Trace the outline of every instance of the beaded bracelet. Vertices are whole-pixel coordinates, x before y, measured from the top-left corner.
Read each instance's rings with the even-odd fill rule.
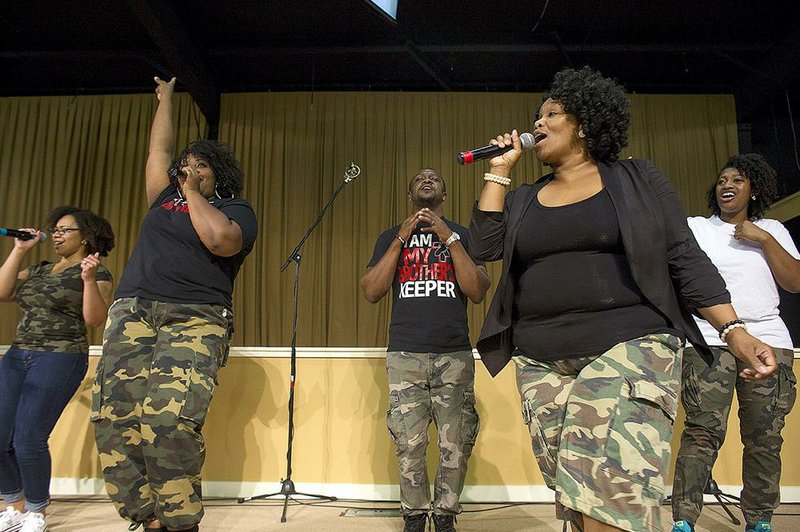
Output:
[[[511,178],[507,177],[504,177],[493,174],[487,172],[484,175],[484,180],[492,182],[499,184],[503,186],[509,186],[511,183]]]
[[[720,329],[719,336],[721,341],[725,342],[727,336],[733,329],[738,328],[742,328],[746,330],[747,328],[743,320],[737,319],[728,322]]]

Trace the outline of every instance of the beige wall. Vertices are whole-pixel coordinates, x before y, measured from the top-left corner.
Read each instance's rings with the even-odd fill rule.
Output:
[[[295,405],[295,440],[292,478],[298,483],[397,484],[395,456],[385,426],[384,418],[387,407],[387,386],[383,358],[299,358]],[[220,382],[205,429],[208,451],[203,480],[211,481],[276,482],[285,476],[289,359],[235,356],[221,373]],[[526,429],[522,424],[512,365],[507,367],[493,380],[477,360],[476,385],[477,407],[481,417],[481,430],[470,465],[466,485],[543,485],[531,451]],[[99,477],[99,466],[88,416],[91,382],[98,357],[91,357],[89,374],[59,423],[51,439],[54,477]],[[720,485],[740,485],[740,466],[741,446],[738,439],[738,420],[734,414],[730,421],[731,434],[721,452],[713,475]],[[782,486],[800,486],[800,456],[793,452],[793,442],[800,440],[800,409],[795,409],[786,422]],[[682,420],[682,413],[673,440],[673,448],[677,450]],[[795,373],[800,372],[800,360],[795,360]],[[432,464],[436,453],[429,453]]]

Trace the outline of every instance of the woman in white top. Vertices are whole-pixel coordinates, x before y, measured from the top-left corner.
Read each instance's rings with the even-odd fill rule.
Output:
[[[776,173],[760,154],[734,155],[723,167],[708,193],[708,205],[713,214],[709,217],[691,217],[688,221],[695,238],[724,278],[740,320],[719,332],[702,319],[695,318],[715,357],[711,368],[690,348],[684,355],[682,378],[682,400],[686,414],[686,422],[677,459],[672,500],[674,532],[692,531],[702,509],[704,489],[711,477],[711,470],[724,439],[734,388],[737,393],[743,450],[743,485],[741,505],[746,522],[746,531],[768,532],[773,511],[779,503],[781,433],[786,415],[790,412],[796,398],[796,378],[793,372],[793,343],[778,310],[779,300],[777,285],[790,292],[800,292],[800,255],[786,228],[779,221],[761,218],[777,194]],[[742,368],[725,344],[725,335],[736,327],[745,327],[751,334],[773,347],[779,363],[779,372],[767,379],[747,383],[739,374]]]

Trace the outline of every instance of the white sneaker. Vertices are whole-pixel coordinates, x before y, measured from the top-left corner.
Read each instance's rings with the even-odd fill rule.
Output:
[[[42,513],[34,512],[27,512],[21,522],[21,527],[18,532],[45,532],[47,529],[45,518]]]
[[[20,530],[22,521],[26,514],[18,511],[11,506],[8,506],[6,510],[0,514],[0,532],[16,532]]]

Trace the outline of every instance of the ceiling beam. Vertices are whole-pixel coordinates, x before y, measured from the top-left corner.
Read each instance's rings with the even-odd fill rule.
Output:
[[[162,0],[129,0],[129,5],[173,70],[169,73],[165,72],[161,75],[173,75],[178,78],[179,82],[189,93],[204,115],[209,127],[209,138],[216,138],[220,119],[220,90],[209,68],[205,63],[199,51],[187,37],[188,32],[170,3]]]
[[[559,46],[555,43],[551,44],[467,45],[413,45],[421,53],[559,53],[563,52],[574,53],[707,53],[718,55],[745,52],[766,52],[770,48],[766,45],[731,44],[727,45],[637,44],[588,44],[579,45],[563,44]],[[211,57],[279,55],[313,55],[365,54],[408,53],[407,45],[323,46],[264,46],[226,46],[209,49],[206,53]],[[84,57],[103,58],[128,57],[152,57],[158,50],[124,49],[75,49],[71,50],[0,50],[0,58],[80,58]],[[729,56],[725,56],[725,60],[736,61]]]
[[[585,44],[541,43],[543,44],[505,44],[477,45],[443,44],[435,45],[413,44],[420,53],[564,53],[706,53],[725,52],[729,53],[750,52],[765,52],[769,46],[756,44],[710,44],[706,45],[686,44],[660,44],[640,43],[625,44],[607,43]],[[292,55],[320,54],[403,53],[407,51],[406,45],[399,45],[297,46],[227,46],[208,49],[208,56],[238,56],[271,54]]]
[[[423,54],[411,40],[406,42],[406,49],[409,54],[445,91],[453,91],[447,79],[429,60],[425,58]]]

